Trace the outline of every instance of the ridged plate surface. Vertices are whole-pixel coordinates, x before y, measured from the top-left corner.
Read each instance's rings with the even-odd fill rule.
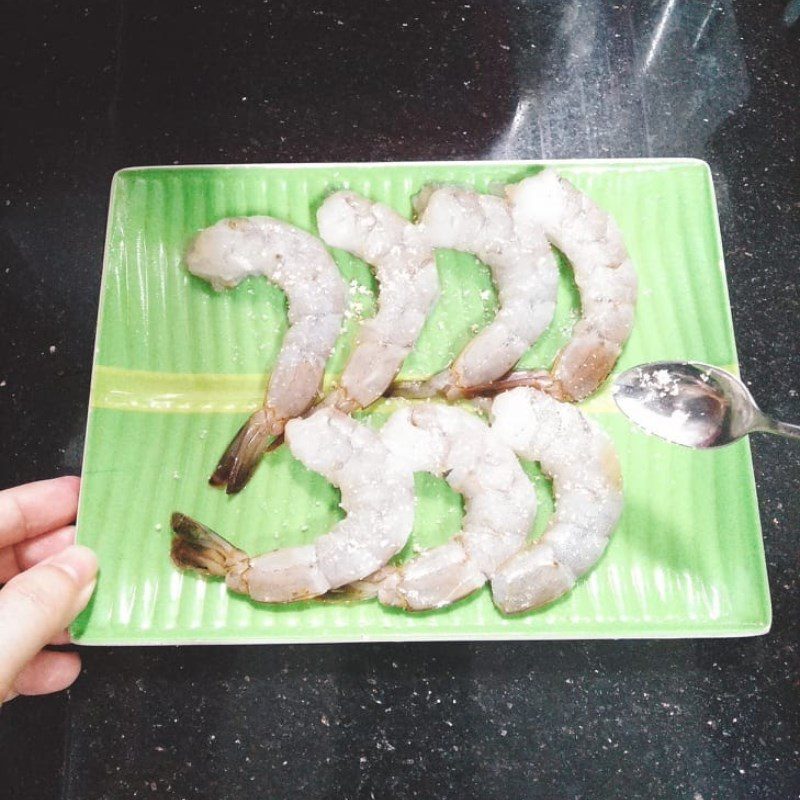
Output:
[[[543,610],[509,618],[495,611],[488,588],[447,609],[414,615],[367,603],[307,602],[284,606],[261,606],[227,592],[224,585],[175,570],[168,559],[170,513],[177,509],[199,518],[252,554],[313,540],[341,516],[337,492],[320,477],[307,471],[283,448],[266,457],[247,489],[233,498],[209,487],[206,479],[223,449],[248,412],[257,407],[286,325],[283,293],[259,278],[219,295],[187,273],[181,259],[196,231],[227,215],[269,214],[316,233],[315,210],[330,191],[348,186],[411,217],[413,195],[427,182],[455,182],[486,191],[536,172],[542,163],[480,163],[146,168],[121,171],[113,181],[77,537],[100,554],[101,572],[95,599],[71,629],[75,640],[84,643],[305,642],[430,639],[598,638],[750,635],[768,630],[771,613],[751,459],[747,441],[716,452],[690,452],[635,432],[616,410],[607,387],[582,405],[611,435],[620,451],[627,507],[602,562],[567,597]],[[617,369],[656,359],[695,359],[735,370],[737,363],[712,182],[706,164],[689,160],[554,162],[554,166],[616,217],[641,278],[636,326]],[[441,251],[437,257],[443,293],[402,373],[407,377],[425,377],[440,368],[495,312],[495,295],[487,269],[467,255]],[[459,529],[461,501],[442,480],[419,474],[415,531],[402,559],[416,547],[440,542]],[[372,313],[374,284],[367,266],[342,252],[333,253],[350,286],[350,320],[329,366],[328,379],[336,377],[351,346],[357,318]],[[523,359],[524,366],[547,366],[568,335],[579,305],[568,264],[562,263],[558,314],[549,331]],[[552,504],[548,484],[533,465],[526,465],[543,502],[536,528],[541,531]],[[378,426],[396,401],[384,401],[363,418]]]

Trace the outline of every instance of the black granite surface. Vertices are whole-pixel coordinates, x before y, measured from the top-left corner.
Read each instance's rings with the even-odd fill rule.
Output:
[[[709,160],[715,179],[743,374],[765,406],[790,419],[800,420],[800,198],[798,84],[800,73],[800,3],[711,0],[471,2],[209,2],[3,0],[2,8],[0,206],[0,486],[79,470],[108,191],[114,169],[139,164],[515,157],[694,156]],[[0,715],[0,798],[17,800],[121,798],[558,798],[790,798],[800,796],[800,665],[797,642],[800,605],[800,446],[762,437],[753,446],[774,607],[774,629],[765,637],[724,641],[612,642],[84,650],[85,674],[67,695],[13,701]]]

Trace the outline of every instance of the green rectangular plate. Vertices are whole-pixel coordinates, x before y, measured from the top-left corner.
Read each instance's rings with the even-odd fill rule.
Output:
[[[488,588],[449,608],[413,615],[376,604],[312,601],[283,606],[262,606],[228,592],[223,584],[176,571],[169,560],[169,514],[176,509],[199,518],[252,554],[312,541],[341,517],[337,492],[319,476],[307,471],[283,448],[267,456],[244,492],[232,498],[208,486],[207,477],[237,427],[259,403],[286,326],[283,294],[261,278],[219,294],[187,273],[181,259],[196,231],[228,215],[270,214],[315,233],[315,210],[329,192],[347,186],[410,217],[412,196],[427,182],[455,182],[486,191],[538,171],[541,162],[432,163],[148,168],[121,170],[113,180],[84,465],[77,538],[97,551],[102,566],[96,595],[71,630],[75,641],[86,644],[116,644],[667,637],[755,635],[769,630],[771,610],[750,452],[746,441],[716,452],[692,452],[637,433],[616,410],[607,387],[582,406],[614,437],[623,466],[626,505],[622,520],[602,561],[569,595],[546,609],[508,618],[495,611]],[[636,326],[617,369],[660,359],[694,359],[736,370],[737,362],[712,181],[705,162],[680,159],[550,162],[612,214],[621,227],[641,280]],[[443,293],[402,373],[407,377],[424,377],[441,368],[495,312],[494,290],[486,268],[467,255],[441,251],[437,257]],[[459,530],[460,500],[441,480],[420,474],[415,529],[407,550],[440,542]],[[356,317],[372,313],[374,282],[367,267],[352,256],[333,253],[351,288],[351,321],[330,362],[327,381],[340,372],[352,343]],[[562,262],[558,315],[549,331],[523,359],[525,367],[547,366],[567,337],[579,305],[568,265]],[[543,503],[536,529],[540,531],[552,506],[547,481],[528,465]],[[385,401],[364,418],[378,425],[396,401]]]

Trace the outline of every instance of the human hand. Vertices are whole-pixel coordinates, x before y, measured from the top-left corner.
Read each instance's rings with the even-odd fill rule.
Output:
[[[0,492],[0,585],[5,584],[0,591],[0,704],[19,695],[36,695],[59,691],[71,685],[81,671],[79,654],[42,649],[49,644],[64,644],[69,641],[66,627],[87,604],[94,589],[97,563],[94,553],[87,548],[73,545],[80,481],[77,477],[66,477],[26,484]]]

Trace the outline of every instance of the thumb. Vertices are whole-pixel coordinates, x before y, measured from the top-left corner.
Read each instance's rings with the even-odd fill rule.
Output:
[[[0,592],[0,702],[10,691],[16,677],[25,665],[55,636],[68,625],[87,604],[94,589],[97,566],[96,555],[86,547],[72,546],[14,577]]]

